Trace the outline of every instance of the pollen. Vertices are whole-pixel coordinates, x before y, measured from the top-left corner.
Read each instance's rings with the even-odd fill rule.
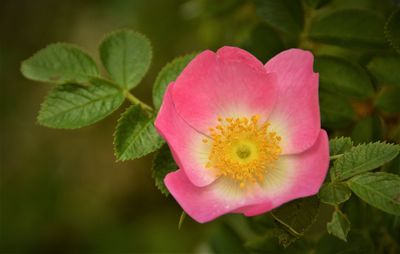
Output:
[[[270,123],[268,122],[260,123],[260,115],[254,115],[249,118],[248,117],[232,118],[223,118],[219,116],[217,125],[209,128],[210,139],[204,139],[203,143],[210,143],[211,148],[205,168],[215,170],[217,176],[223,176],[235,180],[242,189],[252,184],[263,182],[268,171],[273,169],[281,153],[280,143],[282,138],[273,131],[269,131]]]

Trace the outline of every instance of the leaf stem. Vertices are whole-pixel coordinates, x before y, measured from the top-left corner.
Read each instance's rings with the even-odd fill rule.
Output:
[[[336,155],[330,156],[330,160],[334,160],[339,158],[344,155],[342,154],[338,154]]]
[[[127,99],[134,104],[138,104],[145,110],[149,112],[153,112],[153,108],[148,105],[145,103],[141,101],[128,91],[126,90],[125,89],[124,94],[125,98]]]

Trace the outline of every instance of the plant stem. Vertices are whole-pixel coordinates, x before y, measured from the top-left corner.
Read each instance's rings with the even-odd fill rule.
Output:
[[[127,99],[134,104],[138,104],[145,110],[149,112],[153,112],[153,108],[148,105],[145,103],[141,101],[128,91],[125,90],[124,93],[124,95],[126,98]]]
[[[344,155],[342,154],[338,154],[336,155],[330,156],[330,160],[334,160],[339,158]]]

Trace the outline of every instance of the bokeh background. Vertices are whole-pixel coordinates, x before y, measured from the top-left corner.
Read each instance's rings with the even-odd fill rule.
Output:
[[[245,47],[261,59],[265,61],[278,52],[295,44],[289,39],[283,42],[272,28],[261,25],[253,1],[226,0],[222,1],[202,0],[35,0],[1,0],[0,5],[1,50],[0,61],[0,222],[0,253],[179,253],[206,252],[213,241],[212,236],[221,230],[222,219],[202,226],[187,218],[179,231],[178,223],[181,210],[171,197],[166,198],[157,189],[151,176],[151,155],[135,161],[116,162],[113,153],[113,133],[119,114],[124,108],[97,124],[77,130],[56,130],[38,126],[35,119],[43,98],[52,86],[47,84],[41,84],[24,79],[19,70],[21,62],[46,45],[58,41],[74,43],[87,50],[99,63],[97,51],[98,44],[105,34],[120,28],[131,28],[147,35],[152,42],[154,55],[151,69],[146,77],[133,93],[146,102],[151,104],[151,87],[159,70],[168,62],[177,56],[208,48],[214,50],[223,45],[235,45]],[[324,125],[329,128],[345,123],[337,133],[351,135],[357,141],[385,139],[390,135],[383,129],[387,126],[395,130],[399,122],[398,113],[389,116],[388,121],[368,108],[369,103],[353,104],[354,113],[334,106],[341,100],[336,98],[328,104]],[[336,0],[336,9],[342,6],[361,7],[388,14],[393,8],[392,1],[353,0],[349,1]],[[319,47],[320,52],[337,54],[347,58],[360,57],[351,50],[344,50],[334,47]],[[224,239],[219,239],[218,243],[224,243]],[[388,140],[396,139],[393,135]]]
[[[139,97],[151,104],[151,88],[157,74],[163,65],[177,56],[221,44],[223,40],[232,40],[234,27],[229,27],[230,31],[216,30],[215,26],[221,26],[219,19],[224,22],[224,17],[207,18],[203,1],[149,0],[82,0],[40,0],[36,1],[24,0],[0,1],[1,53],[0,63],[1,71],[0,124],[1,128],[0,233],[0,253],[119,253],[142,252],[191,252],[200,247],[207,237],[206,231],[213,230],[213,224],[199,225],[188,219],[179,231],[178,222],[181,211],[173,199],[164,197],[157,189],[151,176],[151,155],[139,160],[116,163],[113,151],[113,133],[120,111],[96,125],[72,131],[47,129],[38,125],[35,119],[42,100],[51,87],[24,79],[19,70],[21,61],[49,43],[61,41],[79,44],[98,60],[97,47],[104,35],[116,29],[128,27],[146,34],[152,42],[154,53],[151,69],[146,78],[134,92]]]

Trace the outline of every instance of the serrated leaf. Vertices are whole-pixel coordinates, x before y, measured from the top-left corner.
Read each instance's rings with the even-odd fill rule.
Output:
[[[277,54],[285,49],[284,43],[278,34],[273,28],[266,24],[260,23],[252,30],[249,36],[244,43],[242,47],[246,50],[250,52],[263,62],[267,62],[271,58]]]
[[[279,30],[288,34],[294,34],[298,33],[302,30],[303,26],[303,10],[301,2],[298,0],[256,0],[255,2],[257,14],[262,18],[264,22]]]
[[[400,176],[393,174],[382,172],[378,172],[376,173],[368,173],[351,178],[348,182],[348,184],[351,189],[356,195],[367,203],[371,205],[388,213],[396,215],[400,215]]]
[[[400,111],[400,99],[399,101],[400,95],[400,87],[392,87],[386,86],[388,87],[384,87],[380,92],[379,95],[376,99],[375,104],[378,109],[388,113],[399,113]],[[400,73],[400,68],[399,71]]]
[[[347,234],[349,233],[350,229],[350,222],[344,214],[339,210],[335,210],[332,217],[331,221],[327,223],[327,229],[328,233],[333,235],[344,241],[347,241]]]
[[[139,105],[131,105],[122,115],[118,122],[114,136],[114,148],[117,159],[122,161],[141,157],[154,151],[161,147],[164,142],[155,129],[153,122],[155,117],[151,117],[146,114]]]
[[[104,118],[113,112],[123,103],[124,99],[123,92],[106,81],[98,79],[93,79],[91,86],[83,86],[75,84],[65,84],[58,86],[48,94],[41,106],[37,121],[42,125],[53,128],[58,128],[73,129],[83,127],[94,123]]]
[[[167,196],[169,195],[169,192],[164,183],[164,179],[167,174],[178,169],[178,167],[175,162],[173,158],[170,150],[167,144],[164,144],[154,157],[152,169],[152,175],[155,181],[155,183],[157,187],[161,192]]]
[[[374,114],[358,121],[354,128],[353,128],[351,137],[355,144],[378,141],[383,139],[384,129],[384,125],[383,127],[384,122],[381,120],[380,116]]]
[[[373,58],[369,62],[366,67],[373,76],[380,84],[387,85],[392,85],[400,87],[400,56],[389,55],[387,56],[377,56]]]
[[[168,84],[175,80],[187,65],[197,54],[189,54],[184,56],[176,58],[162,68],[157,77],[153,86],[153,91],[152,95],[153,97],[153,103],[156,109],[159,109],[162,103],[163,98]]]
[[[395,50],[400,54],[400,28],[399,30],[400,24],[400,9],[396,9],[388,19],[386,22],[385,27],[385,35],[388,41]]]
[[[384,47],[386,43],[383,32],[384,20],[374,12],[360,9],[346,9],[342,10],[338,10],[321,17],[313,19],[309,35],[311,39],[324,43],[350,47]]]
[[[333,173],[334,181],[338,181],[345,180],[356,175],[361,174],[379,167],[383,165],[396,157],[399,152],[399,146],[397,145],[379,142],[375,142],[377,143],[362,144],[354,147],[336,160],[332,168]]]
[[[346,97],[358,99],[364,99],[372,96],[374,93],[373,85],[366,71],[365,71],[358,65],[350,62],[341,58],[326,56],[320,56],[315,58],[315,68],[318,73],[319,71],[320,83],[320,88],[323,90],[336,93]]]
[[[122,87],[125,88],[130,89],[138,85],[148,70],[150,66],[152,58],[152,51],[150,42],[145,36],[130,30],[121,30],[108,35],[102,42],[99,48],[101,60],[104,66],[112,79]]]
[[[347,185],[343,183],[327,183],[323,185],[318,194],[321,202],[331,205],[335,206],[340,204],[346,201],[350,198],[351,194],[351,192]]]
[[[99,75],[97,67],[94,61],[87,53],[73,45],[65,43],[56,43],[50,45],[34,54],[33,56],[22,62],[21,71],[26,78],[37,81],[48,82],[59,84],[66,83],[87,83],[90,79]]]
[[[350,137],[337,137],[329,140],[330,151],[330,155],[332,156],[340,154],[344,154],[343,153],[348,151],[353,147],[353,143]]]
[[[314,223],[319,210],[319,200],[314,196],[312,197],[304,198],[295,200],[288,203],[272,211],[271,214],[276,221],[286,230],[295,236],[299,236],[303,235],[306,230]]]
[[[326,128],[337,128],[346,127],[352,124],[356,116],[355,111],[350,103],[347,98],[345,98],[325,92],[321,91],[319,96],[320,104],[321,118],[322,126]]]

